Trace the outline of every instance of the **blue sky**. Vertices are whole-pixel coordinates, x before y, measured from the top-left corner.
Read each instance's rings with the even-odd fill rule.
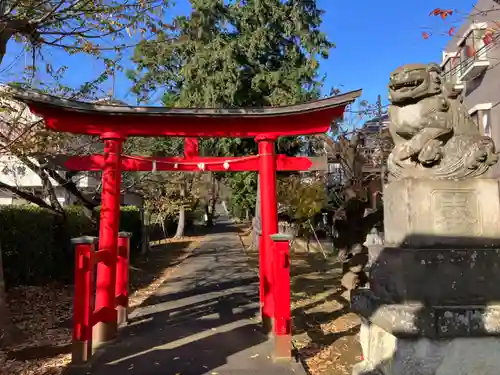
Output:
[[[390,71],[404,63],[440,61],[442,49],[450,38],[445,35],[453,22],[460,22],[472,8],[474,0],[428,0],[414,1],[386,0],[377,2],[366,0],[349,1],[327,0],[318,0],[318,6],[325,10],[323,29],[337,46],[332,52],[329,60],[322,62],[321,71],[327,75],[327,87],[337,86],[343,91],[363,88],[363,98],[375,103],[378,94],[382,95],[383,102],[387,103],[387,93],[386,86]],[[49,57],[52,62],[69,65],[67,82],[72,85],[78,85],[97,76],[101,71],[102,65],[85,56],[77,55],[70,57],[60,52],[51,51]],[[11,45],[0,70],[0,81],[5,82],[13,80],[21,67],[29,60],[29,56],[20,55],[17,47]],[[129,92],[130,84],[124,75],[118,75],[115,84],[115,96],[134,104],[134,98]],[[430,17],[429,13],[436,7],[456,10],[453,19],[444,21],[437,17]],[[176,6],[169,11],[172,16],[189,13],[189,0],[178,0]],[[422,30],[435,34],[426,40],[422,36]],[[108,81],[106,90],[110,90],[112,85]],[[5,68],[12,64],[11,70]]]
[[[419,62],[440,62],[443,48],[450,39],[446,34],[452,23],[462,21],[464,16],[472,9],[473,0],[426,0],[408,1],[394,0],[372,1],[364,0],[352,1],[319,0],[319,4],[326,12],[324,19],[325,30],[337,47],[332,53],[331,58],[322,64],[322,69],[328,76],[328,85],[343,85],[342,89],[348,90],[362,88],[364,98],[375,103],[378,94],[382,95],[383,102],[387,102],[387,84],[390,72],[395,68],[406,63]],[[444,9],[457,9],[456,19],[443,21],[440,17],[430,17],[429,13],[437,7]],[[434,33],[427,40],[422,37],[422,31]]]

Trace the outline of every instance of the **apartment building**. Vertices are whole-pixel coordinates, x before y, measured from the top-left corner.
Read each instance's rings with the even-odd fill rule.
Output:
[[[482,134],[492,137],[500,150],[500,43],[500,0],[478,0],[466,20],[456,31],[446,46],[442,58],[443,78],[447,81],[453,83],[456,89],[461,91],[466,106]],[[500,166],[496,165],[490,172],[490,177],[500,177]]]
[[[360,134],[362,138],[359,150],[364,159],[363,170],[364,174],[380,173],[382,167],[385,165],[387,158],[393,147],[393,143],[389,133],[389,122],[390,122],[388,113],[384,113],[381,117],[382,118],[376,117],[365,122],[360,130]]]

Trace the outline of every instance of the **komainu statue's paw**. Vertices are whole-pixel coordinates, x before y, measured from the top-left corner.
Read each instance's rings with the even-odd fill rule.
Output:
[[[410,158],[411,158],[414,153],[409,142],[406,142],[395,147],[393,151],[393,155],[395,164],[401,167],[403,167],[404,161]]]
[[[495,153],[494,146],[493,142],[483,141],[481,144],[476,144],[477,148],[468,158],[465,164],[467,168],[472,169],[477,169],[482,165],[491,166],[496,164],[499,158],[498,154]]]
[[[438,140],[429,140],[419,153],[418,158],[419,162],[424,165],[431,165],[435,163],[441,159],[442,155],[442,142]]]

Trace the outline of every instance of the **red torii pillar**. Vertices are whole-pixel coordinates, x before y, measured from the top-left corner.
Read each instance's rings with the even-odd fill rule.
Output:
[[[116,133],[105,133],[100,137],[104,142],[104,161],[102,171],[102,184],[99,241],[98,251],[102,256],[103,261],[97,264],[96,296],[95,307],[99,323],[94,326],[94,336],[97,342],[105,342],[114,339],[117,333],[117,312],[115,308],[115,290],[116,268],[118,249],[118,238],[120,214],[121,166],[121,157],[124,138]]]
[[[273,260],[271,235],[278,233],[277,203],[276,180],[276,166],[275,143],[276,138],[260,136],[255,139],[258,143],[259,155],[260,192],[261,224],[262,232],[260,240],[259,255],[261,314],[264,330],[268,333],[272,331],[272,319],[274,316],[274,305],[275,301],[273,287]]]
[[[191,159],[191,158],[199,156],[199,150],[198,139],[196,138],[191,137],[187,137],[185,138],[184,139],[184,157],[187,159]]]

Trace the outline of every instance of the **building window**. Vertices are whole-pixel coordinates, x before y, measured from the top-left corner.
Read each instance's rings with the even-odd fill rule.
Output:
[[[491,103],[480,104],[475,106],[469,110],[469,113],[476,124],[480,133],[485,136],[491,137],[491,118],[490,113],[492,105]]]
[[[442,70],[443,72],[442,77],[445,82],[449,82],[458,85],[462,83],[459,79],[459,69],[458,62],[460,61],[459,57],[454,54],[449,54],[442,65]]]
[[[485,60],[487,57],[487,52],[485,39],[486,35],[486,28],[475,28],[468,34],[459,46],[460,50],[460,71],[464,72],[472,65],[474,61],[479,60]]]

